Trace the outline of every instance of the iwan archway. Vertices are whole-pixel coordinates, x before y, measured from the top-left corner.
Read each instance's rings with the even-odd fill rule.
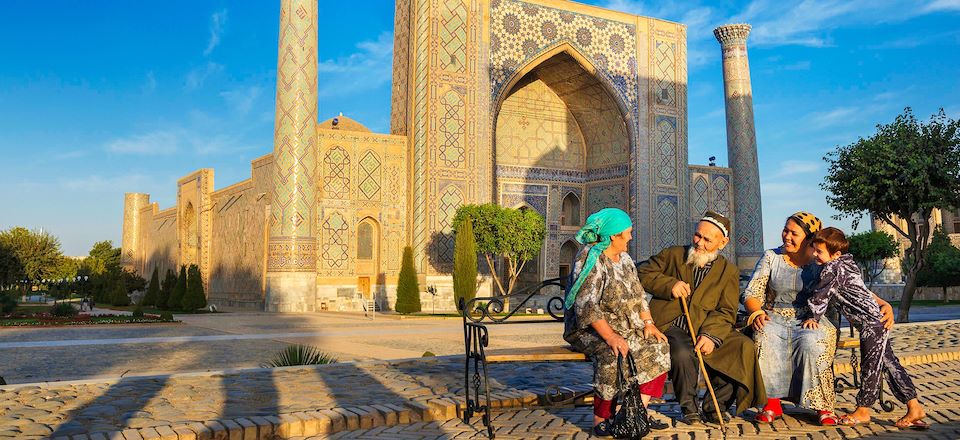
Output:
[[[494,121],[494,199],[502,206],[529,206],[545,217],[547,225],[547,237],[540,257],[525,266],[523,281],[538,280],[560,276],[560,262],[560,245],[571,239],[589,213],[604,207],[617,207],[629,211],[629,175],[633,149],[624,107],[609,91],[609,86],[588,61],[568,44],[562,44],[537,57],[524,68],[519,70],[497,98]],[[564,212],[564,200],[569,211],[573,199],[579,212]]]

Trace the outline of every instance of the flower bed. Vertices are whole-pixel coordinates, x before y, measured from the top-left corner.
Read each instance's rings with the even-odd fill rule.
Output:
[[[52,316],[46,313],[33,314],[27,315],[21,313],[0,317],[0,327],[45,326],[95,325],[123,324],[146,323],[162,323],[181,322],[173,320],[162,320],[159,315],[154,315],[148,314],[142,317],[136,317],[128,315],[104,315],[92,316],[85,314],[81,314],[75,317],[65,318],[60,318]]]

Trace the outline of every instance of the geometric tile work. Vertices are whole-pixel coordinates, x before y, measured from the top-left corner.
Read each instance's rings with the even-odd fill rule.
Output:
[[[460,94],[454,90],[449,90],[440,100],[441,107],[438,134],[440,145],[439,156],[444,166],[452,168],[459,168],[463,165],[465,149],[465,123],[464,119],[465,113],[464,103]]]
[[[655,221],[655,241],[657,249],[662,249],[680,244],[677,227],[677,197],[663,195],[658,197],[657,210]]]
[[[497,119],[496,144],[497,164],[531,167],[585,171],[585,146],[576,120],[560,97],[542,81],[536,80],[521,87],[504,101]]]
[[[702,216],[704,212],[711,208],[709,204],[709,193],[710,189],[705,175],[697,175],[691,188],[691,218],[698,218],[698,216]]]
[[[627,200],[628,200],[626,188],[623,183],[618,183],[614,184],[601,186],[591,186],[587,188],[587,211],[588,215],[603,208],[612,207],[623,209],[627,208]]]
[[[327,151],[323,160],[323,192],[322,197],[326,199],[350,199],[350,161],[349,154],[342,147],[336,146]]]
[[[378,197],[380,191],[381,185],[380,181],[381,177],[381,162],[374,152],[368,150],[363,156],[359,162],[359,176],[360,182],[358,186],[361,195],[368,200],[372,200]]]
[[[349,228],[348,223],[344,217],[340,212],[334,212],[326,219],[322,225],[321,232],[322,239],[321,258],[324,267],[330,269],[344,269],[348,259],[348,247]]]
[[[467,21],[467,7],[464,0],[444,0],[440,9],[438,28],[439,36],[439,56],[440,68],[447,71],[462,72],[466,69]]]
[[[730,192],[729,190],[730,184],[727,176],[721,175],[715,175],[713,178],[713,210],[723,215],[731,215],[731,210]]]
[[[761,208],[759,178],[752,98],[746,42],[750,29],[750,25],[724,25],[713,31],[721,46],[724,81],[727,131],[728,159],[733,172],[734,198],[736,206],[736,224],[735,231],[738,256],[755,257],[763,253]]]
[[[530,58],[561,41],[571,44],[597,67],[598,73],[608,81],[628,108],[632,108],[637,104],[636,85],[636,30],[634,25],[604,19],[515,0],[493,0],[491,4],[490,22],[491,96],[495,99],[517,70],[526,64]]]
[[[458,186],[454,185],[448,185],[440,198],[437,212],[438,218],[437,231],[435,247],[435,255],[438,260],[437,266],[441,268],[448,268],[453,262],[453,250],[454,246],[453,227],[453,220],[457,210],[464,202],[462,192]]]
[[[677,150],[676,146],[677,142],[676,118],[668,116],[657,115],[656,120],[656,124],[657,134],[655,138],[656,142],[655,150],[658,154],[657,162],[658,168],[657,175],[658,179],[657,183],[662,185],[673,186],[677,186]]]
[[[317,105],[317,2],[308,0],[282,0],[281,7],[274,144],[274,160],[270,234],[271,242],[277,241],[276,245],[271,244],[268,271],[315,271],[315,258],[305,255],[315,250],[314,226],[311,213],[314,207],[315,193],[314,173],[316,166],[315,150]]]
[[[673,105],[675,100],[676,88],[673,79],[676,69],[675,63],[676,59],[676,43],[656,40],[654,52],[655,56],[656,81],[655,85],[654,94],[657,103],[661,105]]]

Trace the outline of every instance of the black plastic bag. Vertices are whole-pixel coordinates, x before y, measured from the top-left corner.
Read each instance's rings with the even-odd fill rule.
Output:
[[[618,390],[617,401],[620,407],[609,423],[609,431],[615,439],[640,439],[650,433],[649,418],[640,395],[639,388],[636,383],[632,383],[627,379],[638,376],[633,356],[628,352],[626,359],[628,366],[629,376],[625,376],[623,365],[623,357],[618,357]]]

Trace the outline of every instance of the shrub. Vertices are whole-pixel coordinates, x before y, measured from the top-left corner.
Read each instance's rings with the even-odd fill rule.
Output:
[[[404,249],[398,283],[397,292],[396,311],[402,314],[407,314],[421,311],[421,307],[419,293],[420,289],[418,283],[416,270],[413,261],[413,252],[411,247],[407,245]]]
[[[0,293],[0,313],[6,314],[11,313],[15,310],[17,306],[17,302],[16,297],[13,293]]]
[[[159,280],[158,267],[154,267],[149,283],[147,291],[140,303],[141,305],[150,306],[156,306],[160,295],[160,284]]]
[[[429,351],[425,351],[422,355],[421,357],[434,357],[436,356],[433,352]]]
[[[182,305],[182,300],[186,293],[187,285],[187,277],[186,266],[181,266],[175,287],[167,301],[168,309],[180,309]]]
[[[172,312],[168,311],[165,311],[161,312],[160,317],[159,319],[163,321],[168,321],[172,322],[174,319]]]
[[[70,303],[65,302],[61,302],[54,305],[50,308],[51,315],[58,317],[72,317],[78,315],[78,310]]]
[[[133,310],[132,315],[134,317],[144,317],[144,313],[142,308],[139,305]]]
[[[261,365],[261,367],[268,368],[303,365],[315,365],[337,363],[336,359],[317,348],[312,346],[297,344],[286,346],[283,350],[276,353],[272,359]]]
[[[191,265],[188,270],[186,291],[181,301],[182,308],[186,311],[194,311],[206,307],[206,297],[204,292],[204,288],[200,271],[198,265]]]
[[[477,253],[471,218],[467,216],[455,231],[454,261],[453,280],[455,308],[459,309],[461,299],[467,302],[475,297],[477,285]]]

